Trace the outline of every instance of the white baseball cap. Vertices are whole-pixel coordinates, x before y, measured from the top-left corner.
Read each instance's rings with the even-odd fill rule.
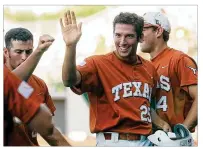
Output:
[[[161,27],[166,31],[167,31],[169,34],[171,30],[171,26],[169,21],[167,17],[163,14],[159,12],[148,12],[143,15],[144,21],[144,27],[156,26],[160,26]]]

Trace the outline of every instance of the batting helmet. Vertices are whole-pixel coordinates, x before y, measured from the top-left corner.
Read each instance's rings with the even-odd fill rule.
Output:
[[[155,146],[171,146],[175,147],[182,146],[194,146],[194,141],[191,135],[189,130],[183,125],[182,124],[178,124],[174,126],[174,131],[172,132],[165,132],[161,130],[158,130],[153,134],[147,137]]]

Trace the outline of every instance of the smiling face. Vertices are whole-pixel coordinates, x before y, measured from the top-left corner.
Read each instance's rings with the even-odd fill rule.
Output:
[[[9,48],[5,48],[4,52],[6,59],[6,65],[12,70],[16,68],[28,58],[33,51],[33,42],[32,40],[24,41],[12,40],[11,43],[12,46],[8,49]]]
[[[116,48],[117,53],[122,59],[126,59],[127,60],[132,56],[136,56],[137,46],[138,42],[137,40],[137,36],[133,25],[127,24],[119,24],[119,23],[115,25],[114,36],[114,40]]]

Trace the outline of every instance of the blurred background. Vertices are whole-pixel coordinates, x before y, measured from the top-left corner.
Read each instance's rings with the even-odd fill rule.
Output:
[[[89,127],[89,113],[88,100],[86,94],[79,96],[73,93],[70,89],[63,86],[61,77],[63,58],[64,58],[65,46],[61,33],[59,21],[59,18],[62,17],[64,12],[70,9],[75,11],[78,23],[83,22],[82,31],[82,35],[77,47],[76,61],[78,65],[83,59],[91,55],[100,54],[104,54],[113,50],[114,50],[113,35],[113,20],[115,16],[121,12],[133,12],[139,15],[143,15],[145,12],[152,11],[159,11],[165,14],[169,18],[172,28],[168,45],[179,50],[184,52],[192,57],[197,61],[197,6],[160,6],[135,6],[101,6],[103,5],[95,6],[89,6],[85,5],[81,6],[35,6],[31,5],[15,6],[8,5],[10,6],[4,6],[4,35],[10,28],[23,27],[28,29],[34,34],[34,45],[37,46],[39,37],[43,34],[48,34],[56,38],[53,44],[43,56],[34,72],[34,74],[43,79],[46,83],[49,89],[49,91],[53,99],[57,110],[54,117],[55,123],[58,128],[74,146],[95,146],[96,143],[95,138],[95,134],[91,134]],[[138,54],[147,59],[149,59],[149,55],[141,52],[138,45]],[[47,146],[47,143],[39,137],[40,145]],[[193,135],[197,144],[197,130]]]

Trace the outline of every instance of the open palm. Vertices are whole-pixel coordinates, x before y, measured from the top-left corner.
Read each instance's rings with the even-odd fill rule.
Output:
[[[67,47],[68,46],[72,46],[76,45],[80,38],[82,33],[81,32],[82,23],[79,23],[77,27],[77,24],[75,14],[73,11],[66,11],[68,12],[64,13],[64,16],[63,21],[61,18],[60,21],[61,29],[64,41],[65,41]]]

